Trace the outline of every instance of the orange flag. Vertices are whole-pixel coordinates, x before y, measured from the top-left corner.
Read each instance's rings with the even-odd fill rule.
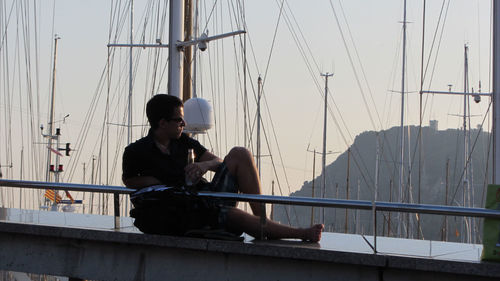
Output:
[[[54,190],[47,189],[44,195],[46,198],[54,202],[59,203],[62,199],[60,195],[58,193],[56,197],[56,195]]]

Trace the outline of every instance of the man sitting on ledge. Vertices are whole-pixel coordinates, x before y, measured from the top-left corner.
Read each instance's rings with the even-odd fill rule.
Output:
[[[149,100],[146,107],[146,114],[151,127],[147,136],[140,139],[126,147],[123,156],[123,182],[127,187],[139,190],[143,188],[156,185],[175,186],[186,186],[186,180],[195,182],[195,191],[239,192],[250,194],[261,194],[260,182],[252,155],[247,149],[239,147],[232,149],[223,161],[205,148],[196,140],[183,133],[185,125],[182,100],[174,96],[159,93]],[[165,198],[160,195],[157,200],[143,201],[152,203],[134,204],[135,208],[130,212],[135,219],[134,224],[142,231],[147,233],[184,235],[194,229],[221,229],[239,236],[243,232],[257,238],[277,239],[284,238],[295,238],[316,242],[320,240],[324,226],[320,223],[309,228],[295,228],[286,226],[270,220],[261,225],[259,216],[265,216],[265,210],[260,203],[250,203],[253,215],[236,208],[234,202],[200,207],[194,210],[189,206],[185,209],[172,200],[161,201]],[[208,171],[216,172],[211,183],[206,182],[202,177]],[[188,164],[188,149],[194,149],[195,163]],[[200,201],[194,204],[200,205]]]

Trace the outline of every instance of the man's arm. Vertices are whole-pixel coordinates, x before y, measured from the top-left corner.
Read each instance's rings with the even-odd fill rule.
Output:
[[[139,176],[135,177],[129,178],[123,180],[124,183],[127,188],[135,189],[139,189],[144,187],[162,184],[159,180],[154,177],[150,176]]]
[[[201,156],[198,162],[193,163],[186,166],[185,169],[186,175],[191,178],[194,182],[198,182],[204,174],[208,171],[216,171],[219,166],[222,162],[220,158],[208,151],[205,151]]]
[[[213,171],[215,172],[216,170],[222,162],[222,159],[221,159],[215,155],[208,151],[204,152],[206,153],[203,153],[199,160],[199,164],[204,166],[203,169],[203,173],[207,172],[208,170]]]

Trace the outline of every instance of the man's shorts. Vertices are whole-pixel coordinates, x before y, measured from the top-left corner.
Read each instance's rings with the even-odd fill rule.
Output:
[[[175,235],[184,235],[187,231],[195,229],[226,229],[227,223],[227,214],[230,209],[236,205],[236,202],[224,200],[201,198],[189,194],[185,191],[172,192],[172,190],[157,190],[149,192],[143,192],[140,197],[132,195],[131,198],[135,208],[131,212],[131,216],[135,218],[134,224],[140,230],[145,233]],[[197,187],[198,191],[229,192],[238,193],[238,187],[235,179],[230,173],[225,163],[222,163],[218,168],[211,183],[200,183]]]
[[[224,161],[218,168],[211,182],[201,189],[200,191],[226,192],[234,193],[238,193],[238,187],[236,179],[231,175]],[[217,224],[216,228],[226,229],[227,223],[227,213],[229,209],[236,206],[236,201],[220,200],[218,203],[219,210],[217,218]]]
[[[202,184],[200,186],[197,191],[227,192],[234,193],[238,193],[238,188],[236,179],[231,175],[227,166],[224,161],[218,168],[211,182]],[[230,201],[224,205],[230,205],[235,206],[236,202],[232,201]]]

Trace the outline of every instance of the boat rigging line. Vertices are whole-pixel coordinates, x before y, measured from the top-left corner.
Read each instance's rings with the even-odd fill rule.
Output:
[[[360,78],[355,68],[353,59],[351,53],[348,48],[346,38],[340,24],[339,18],[331,0],[329,2],[341,36],[350,64],[353,70],[354,76],[361,94],[362,99],[368,114],[371,124],[375,131],[377,131],[382,128],[382,124],[377,110],[375,109],[376,115],[378,118],[378,123],[380,124],[380,128],[378,129],[367,101],[361,82]],[[355,50],[355,54],[359,57],[354,41],[352,41]],[[360,61],[361,69],[363,69]],[[350,31],[349,27],[348,29],[349,33]],[[364,76],[364,71],[362,71],[362,72]],[[365,76],[365,81],[367,81],[366,78]],[[376,108],[375,103],[374,106]],[[371,90],[370,93],[371,96]],[[352,39],[352,34],[351,37]],[[372,100],[373,102],[373,97]]]
[[[269,56],[268,57],[263,79],[262,86],[263,87],[266,81],[269,68],[273,52],[276,40],[278,29],[282,16],[283,12],[284,2],[286,0],[282,0],[281,3],[279,11],[279,13],[277,21],[275,28],[273,37],[271,45],[269,52]]]

